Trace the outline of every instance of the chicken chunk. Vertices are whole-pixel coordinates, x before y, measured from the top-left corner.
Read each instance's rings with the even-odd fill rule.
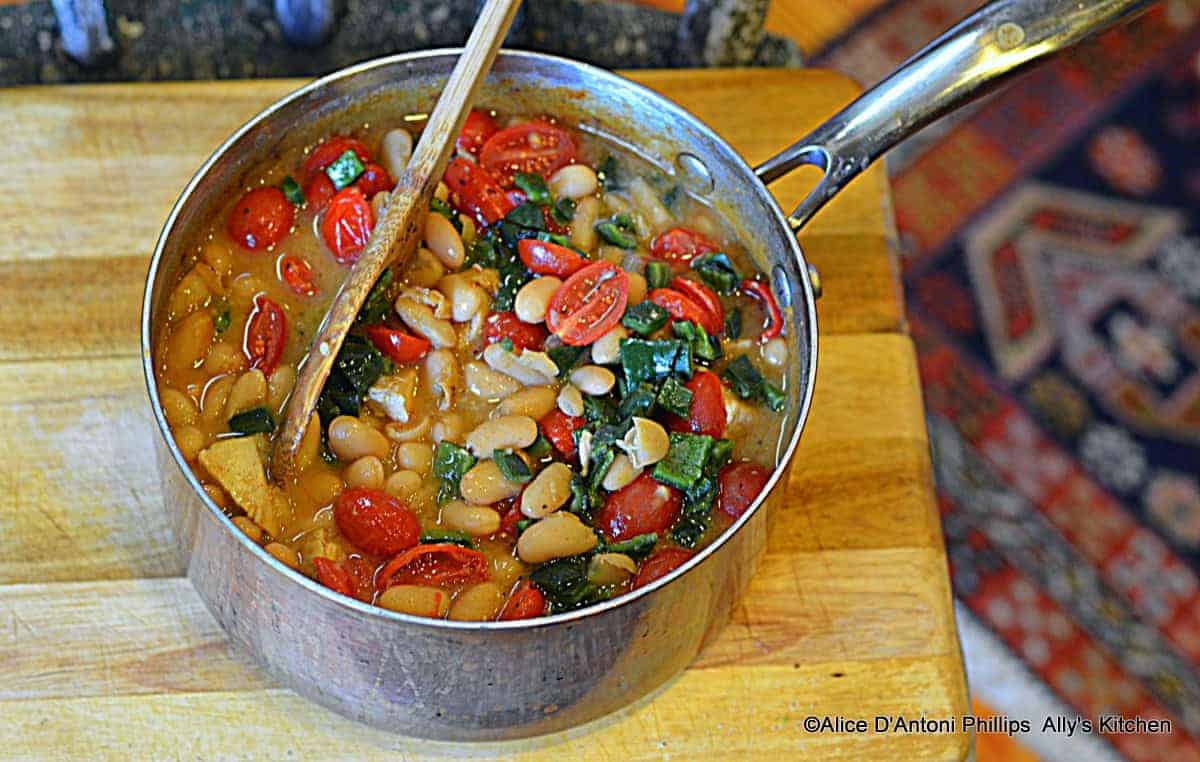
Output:
[[[268,482],[259,447],[266,448],[263,435],[250,436],[219,440],[199,453],[199,461],[232,499],[246,512],[247,516],[260,526],[272,537],[278,537],[290,516],[290,506],[282,490]]]
[[[368,392],[368,398],[380,406],[391,420],[402,423],[408,422],[413,413],[418,381],[416,368],[406,368],[393,374],[380,377]]]

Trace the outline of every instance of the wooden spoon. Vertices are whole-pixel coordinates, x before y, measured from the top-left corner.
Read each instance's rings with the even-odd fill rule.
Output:
[[[300,368],[300,373],[285,411],[285,418],[272,457],[272,476],[278,483],[296,476],[296,456],[319,397],[344,340],[373,285],[390,264],[406,261],[420,240],[432,195],[447,165],[459,132],[519,7],[520,0],[487,0],[463,51],[429,119],[405,171],[401,173],[386,210],[338,293]]]

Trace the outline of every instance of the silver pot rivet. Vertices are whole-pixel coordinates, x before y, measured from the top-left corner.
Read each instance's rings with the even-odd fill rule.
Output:
[[[822,286],[821,277],[816,267],[810,263],[806,263],[810,284],[815,298],[819,299],[822,295]]]
[[[785,308],[791,306],[792,300],[792,295],[786,272],[782,265],[777,264],[773,267],[771,275],[772,289],[780,306]]]
[[[680,171],[680,179],[687,189],[699,194],[706,194],[711,193],[715,186],[711,173],[705,163],[696,155],[686,152],[681,152],[676,159],[676,164]]]

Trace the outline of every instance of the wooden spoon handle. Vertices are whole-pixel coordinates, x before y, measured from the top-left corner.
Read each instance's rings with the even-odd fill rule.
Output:
[[[296,456],[323,387],[343,342],[373,285],[392,262],[408,257],[420,241],[432,194],[446,167],[463,124],[518,9],[521,0],[488,0],[484,7],[419,140],[407,169],[401,173],[382,219],[378,222],[365,248],[336,295],[301,367],[273,453],[272,476],[278,483],[296,477]]]

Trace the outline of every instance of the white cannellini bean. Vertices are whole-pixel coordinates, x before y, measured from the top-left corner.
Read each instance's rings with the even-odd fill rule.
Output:
[[[460,235],[448,218],[437,212],[430,212],[426,214],[424,229],[424,240],[427,246],[434,254],[442,264],[455,271],[462,266],[465,258],[465,249]]]
[[[563,463],[555,462],[545,467],[524,490],[521,497],[520,511],[529,518],[540,519],[560,509],[571,498],[571,488],[572,472],[570,467]]]
[[[562,168],[553,174],[549,179],[547,184],[550,191],[557,197],[564,197],[578,200],[594,194],[598,187],[598,179],[594,170],[583,164],[573,164]]]
[[[647,282],[645,278],[641,273],[635,272],[628,272],[629,289],[628,294],[628,304],[632,305],[640,303],[645,300],[648,288]]]
[[[762,354],[766,362],[770,365],[776,367],[783,367],[787,362],[788,350],[786,342],[779,336],[768,341],[762,348]]]
[[[563,385],[559,392],[556,401],[558,408],[566,415],[574,417],[578,417],[584,415],[585,410],[583,398],[579,389],[572,384],[568,383]]]
[[[506,374],[527,385],[548,385],[557,379],[558,367],[545,352],[524,351],[519,355],[506,349],[499,343],[492,343],[485,348],[483,357],[489,366],[496,370]]]
[[[422,481],[421,475],[414,471],[408,470],[400,470],[388,477],[384,484],[384,490],[393,496],[404,498],[414,493],[421,487]]]
[[[436,187],[434,195],[437,198],[442,201],[447,201],[449,197],[449,188],[444,181],[439,181]]]
[[[612,389],[616,381],[615,375],[609,369],[596,365],[585,365],[573,370],[570,375],[570,382],[582,392],[591,396],[598,396],[606,394]]]
[[[464,474],[460,482],[460,491],[464,500],[475,505],[492,505],[502,500],[514,497],[522,491],[523,484],[507,481],[493,459],[480,460],[480,461]]]
[[[345,484],[349,487],[363,487],[375,489],[381,488],[384,483],[384,469],[381,459],[373,455],[368,455],[353,461],[344,471]]]
[[[669,448],[669,436],[662,425],[652,420],[636,416],[632,419],[633,425],[623,439],[617,442],[617,446],[627,453],[634,468],[643,468],[661,461],[666,455]]]
[[[455,346],[458,337],[449,321],[436,318],[433,309],[428,305],[402,295],[395,302],[394,309],[400,318],[411,330],[429,341],[437,348],[446,348]]]
[[[379,431],[355,417],[342,415],[330,422],[328,430],[328,439],[329,447],[340,460],[353,461],[371,454],[381,459],[386,457],[390,448],[390,443]]]
[[[522,449],[533,444],[538,435],[537,423],[527,416],[501,416],[501,417],[483,422],[467,435],[466,441],[467,447],[476,457],[483,459],[492,458],[494,449]]]
[[[406,275],[409,282],[416,286],[423,287],[432,287],[445,273],[445,268],[433,253],[422,245],[414,255],[406,270]]]
[[[489,581],[477,584],[460,592],[455,598],[448,614],[449,620],[462,621],[485,621],[493,619],[504,604],[505,596],[499,585],[494,582]]]
[[[627,555],[619,553],[599,553],[590,558],[588,570],[588,580],[594,584],[602,586],[622,583],[637,572],[637,563]]]
[[[598,235],[593,228],[600,212],[600,202],[597,198],[590,196],[580,200],[577,204],[572,220],[571,229],[571,241],[572,245],[584,251],[590,251],[594,249],[598,241]]]
[[[537,386],[524,388],[509,396],[500,403],[498,410],[500,415],[524,415],[536,420],[540,420],[553,410],[556,404],[556,395],[552,386]]]
[[[454,352],[448,349],[436,349],[427,355],[424,363],[425,381],[438,397],[438,407],[442,410],[449,410],[453,405],[460,377],[457,357]]]
[[[572,513],[560,511],[538,521],[523,531],[517,542],[517,552],[522,561],[533,564],[542,563],[555,559],[579,554],[590,550],[597,545],[597,537],[595,532]]]
[[[501,518],[498,512],[492,508],[479,505],[472,505],[460,500],[456,500],[447,503],[441,508],[441,521],[452,529],[465,532],[476,537],[487,537],[500,529]]]
[[[514,311],[520,320],[527,323],[535,324],[544,322],[551,299],[562,284],[561,280],[552,276],[546,276],[533,279],[527,283],[517,292],[514,302]]]
[[[464,428],[462,417],[458,412],[447,412],[439,417],[431,427],[431,437],[436,444],[444,441],[459,442]]]
[[[380,219],[385,215],[390,199],[390,191],[382,191],[377,193],[371,198],[370,203],[376,220]]]
[[[620,361],[620,341],[629,336],[628,330],[619,324],[611,329],[594,342],[591,348],[592,363],[601,365],[614,364]]]
[[[643,216],[649,224],[650,232],[658,232],[668,228],[674,223],[670,213],[662,203],[658,196],[650,186],[642,177],[637,176],[628,185],[629,194]],[[646,228],[639,226],[639,232],[647,233]]]
[[[489,299],[488,294],[476,284],[469,273],[458,273],[443,277],[438,283],[438,288],[450,302],[452,320],[457,323],[463,323],[470,320],[482,310],[486,309]]]
[[[507,374],[501,373],[478,361],[469,361],[464,369],[467,388],[473,394],[484,399],[492,400],[506,398],[522,389],[521,383]]]
[[[643,469],[634,467],[629,457],[624,453],[618,453],[614,459],[602,482],[603,489],[611,492],[616,491],[630,484],[641,474]]]
[[[392,585],[379,596],[377,602],[380,607],[396,612],[432,618],[440,618],[445,616],[450,606],[450,594],[437,587],[413,585]]]
[[[382,151],[384,167],[393,178],[398,178],[407,167],[413,150],[413,139],[411,133],[401,127],[387,131],[382,141]]]

